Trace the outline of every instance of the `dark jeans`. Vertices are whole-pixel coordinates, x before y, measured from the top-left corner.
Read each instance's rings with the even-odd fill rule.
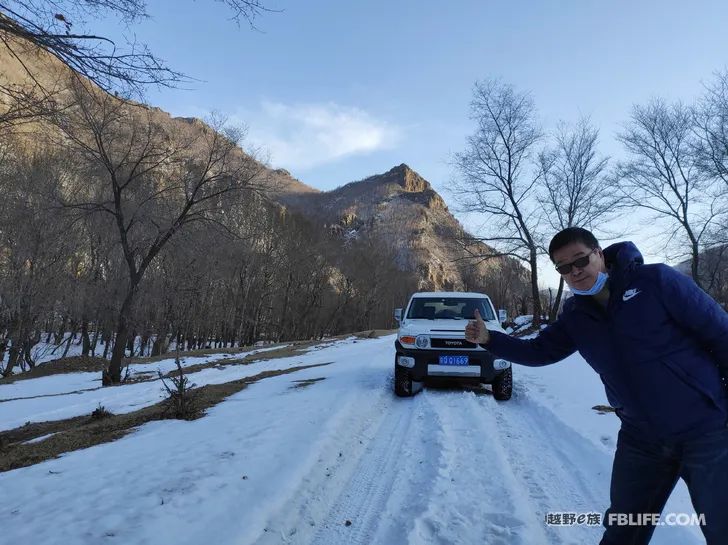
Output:
[[[648,544],[656,527],[649,521],[641,525],[617,525],[617,514],[631,514],[634,521],[638,521],[637,514],[650,513],[660,514],[679,477],[683,478],[687,485],[696,515],[704,514],[705,524],[700,526],[706,538],[707,545],[728,545],[728,427],[687,441],[655,441],[646,439],[636,432],[623,428],[619,433],[612,475],[610,493],[611,505],[605,514],[604,523],[606,529],[600,545],[643,545]],[[610,513],[614,515],[610,525]]]

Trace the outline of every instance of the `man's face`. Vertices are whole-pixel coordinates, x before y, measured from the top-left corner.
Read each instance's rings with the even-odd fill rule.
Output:
[[[562,277],[569,287],[581,290],[587,290],[591,288],[596,281],[599,272],[606,272],[606,268],[602,251],[598,248],[593,250],[586,245],[580,242],[573,242],[553,252],[553,258],[556,267],[572,263],[582,257],[588,257],[588,262],[582,267],[573,265],[570,272],[564,274],[560,273]]]

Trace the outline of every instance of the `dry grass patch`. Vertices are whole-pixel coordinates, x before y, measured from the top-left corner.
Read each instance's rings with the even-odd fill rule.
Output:
[[[368,330],[354,333],[352,334],[358,338],[367,339],[378,338],[389,335],[394,334],[399,330],[395,329],[389,330],[377,329],[372,330]]]
[[[5,378],[0,379],[0,385],[12,383],[16,381],[36,378],[58,374],[81,372],[101,372],[109,362],[101,357],[79,356],[74,356],[50,361],[39,365],[25,372]]]
[[[261,347],[249,346],[241,347],[219,348],[200,349],[180,352],[180,357],[201,357],[218,354],[235,354],[252,350]],[[124,363],[139,364],[155,363],[163,360],[167,360],[174,357],[175,351],[172,351],[156,356],[125,358]],[[275,345],[266,345],[266,347],[271,346]]]
[[[228,357],[219,359],[211,362],[198,364],[184,367],[184,374],[190,374],[204,369],[213,368],[222,368],[232,365],[246,365],[255,362],[294,356],[299,355],[302,350],[321,343],[312,341],[310,342],[298,342],[289,344],[278,349],[252,354],[242,357]],[[178,371],[174,370],[167,374],[168,377],[178,376]],[[188,354],[181,354],[180,357],[183,358]]]
[[[19,428],[0,433],[0,472],[7,471],[36,464],[57,457],[61,454],[113,441],[122,437],[145,423],[170,418],[167,399],[156,404],[130,413],[116,415],[106,414],[103,418],[84,416],[57,421],[28,424]],[[194,389],[196,403],[200,410],[199,417],[204,416],[204,411],[245,388],[250,384],[266,378],[293,373],[305,369],[329,365],[331,362],[298,366],[287,369],[265,371],[253,376],[221,384],[204,386]],[[26,442],[49,434],[54,434],[47,438],[36,443]]]
[[[614,413],[615,411],[614,407],[603,405],[597,405],[592,407],[592,409],[596,411],[600,414]]]
[[[295,384],[290,388],[294,389],[299,388],[304,388],[309,386],[317,382],[323,381],[327,377],[318,377],[320,378],[305,379],[301,380],[297,380],[291,381]]]

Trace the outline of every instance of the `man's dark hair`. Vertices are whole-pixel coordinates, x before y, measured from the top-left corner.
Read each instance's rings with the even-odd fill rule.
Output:
[[[568,227],[555,235],[550,242],[548,250],[552,262],[554,252],[569,244],[581,242],[591,249],[599,248],[599,243],[595,236],[589,231],[583,228],[577,227]]]

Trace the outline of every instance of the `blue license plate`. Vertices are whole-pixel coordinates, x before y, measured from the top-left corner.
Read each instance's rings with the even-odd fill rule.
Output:
[[[439,365],[453,365],[457,366],[459,365],[464,366],[469,364],[469,360],[468,356],[454,355],[439,355]]]

